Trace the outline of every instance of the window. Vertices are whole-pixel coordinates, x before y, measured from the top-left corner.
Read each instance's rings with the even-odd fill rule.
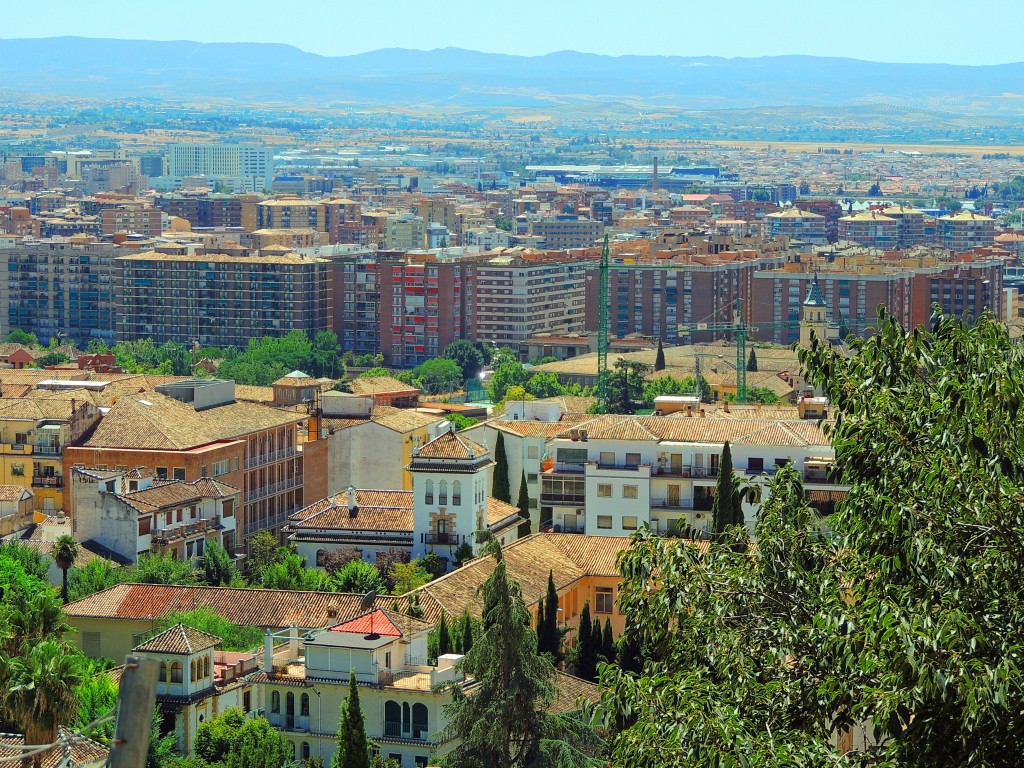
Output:
[[[452,489],[452,506],[461,506],[461,482],[457,480],[453,482]]]
[[[213,470],[212,474],[215,477],[227,474],[230,472],[230,460],[224,460],[222,461],[214,462],[212,466]]]
[[[539,456],[539,450],[537,446],[527,446],[527,458],[532,459],[537,459]]]
[[[157,479],[168,479],[168,469],[165,467],[155,467],[155,475]]]
[[[597,529],[612,529],[612,516],[608,515],[597,515]]]
[[[162,662],[160,664],[158,676],[158,681],[163,683],[167,682],[168,671],[166,663]]]
[[[530,484],[536,483],[538,480],[538,473],[527,473],[527,483]]]
[[[210,662],[209,657],[205,657],[203,661],[203,678],[209,678],[210,674]]]
[[[173,479],[183,481],[186,479],[185,472],[185,468],[181,467],[174,467],[173,470]]]
[[[181,684],[183,681],[183,668],[182,664],[178,662],[173,662],[170,668],[170,682],[173,684]]]
[[[624,485],[622,489],[623,492],[622,495],[624,499],[634,499],[638,498],[638,485]]]
[[[790,464],[791,460],[787,458],[777,458],[773,461],[776,467],[784,467]]]
[[[305,717],[309,717],[309,707],[310,701],[308,693],[303,693],[300,698],[300,716]]]
[[[251,711],[251,692],[246,690],[243,694],[243,710],[247,713]]]
[[[310,744],[304,740],[301,744],[301,748],[300,752],[302,760],[309,760],[311,752],[310,751]]]
[[[385,704],[384,711],[385,728],[384,733],[385,736],[396,737],[401,735],[401,707],[397,702],[388,700]]]
[[[427,756],[423,756],[417,755],[414,759],[416,768],[426,768],[429,764],[429,759]]]
[[[424,500],[425,504],[434,504],[434,484],[432,480],[427,480],[425,484],[425,493]]]
[[[614,597],[613,588],[599,587],[596,590],[596,602],[595,607],[596,613],[611,614],[613,609]]]
[[[610,498],[612,494],[612,486],[609,484],[598,484],[597,489],[597,493],[598,497],[606,498]]]
[[[634,468],[639,466],[641,457],[640,453],[627,453],[625,462],[627,467],[630,467]]]
[[[763,471],[764,465],[763,458],[756,458],[752,457],[748,459],[748,472],[758,472]]]
[[[415,703],[412,708],[412,718],[413,738],[426,738],[429,728],[429,718],[427,706],[422,703]]]
[[[637,523],[638,520],[636,516],[624,516],[622,519],[622,526],[623,530],[636,530],[638,526]]]
[[[277,691],[273,691],[271,695],[271,713],[278,714],[280,713],[280,693]]]
[[[587,449],[567,448],[558,448],[556,454],[557,462],[562,464],[585,465],[588,459],[588,454]]]
[[[438,505],[447,505],[448,501],[448,490],[447,481],[441,480],[438,486]]]
[[[602,465],[615,465],[615,453],[602,451],[599,455],[599,463]]]
[[[24,464],[20,463],[12,463],[11,468],[11,474],[14,476],[24,476]]]

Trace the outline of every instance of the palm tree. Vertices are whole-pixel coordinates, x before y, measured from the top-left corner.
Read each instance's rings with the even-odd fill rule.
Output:
[[[62,570],[62,599],[65,605],[68,601],[68,570],[74,563],[79,553],[78,543],[68,533],[60,536],[55,540],[51,554],[57,567]]]
[[[59,727],[73,722],[77,716],[79,703],[75,691],[84,678],[79,656],[73,649],[53,640],[45,640],[39,643],[25,646],[22,656],[0,657],[0,710],[6,718],[18,724],[25,735],[25,744],[30,745],[48,744],[56,740]]]
[[[6,616],[9,632],[5,633],[3,650],[11,655],[18,654],[22,648],[35,642],[47,639],[59,641],[70,628],[64,620],[64,615],[60,604],[50,590],[30,596],[18,594],[10,605]]]

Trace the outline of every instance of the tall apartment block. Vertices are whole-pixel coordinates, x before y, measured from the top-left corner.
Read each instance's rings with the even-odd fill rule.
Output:
[[[844,214],[843,206],[836,200],[829,198],[804,198],[794,201],[794,207],[802,211],[814,213],[823,216],[825,220],[825,229],[826,239],[830,242],[835,242],[838,238],[838,221]]]
[[[202,176],[214,180],[221,180],[242,186],[246,190],[256,192],[271,188],[273,174],[273,156],[271,151],[265,147],[252,145],[211,143],[207,144],[171,144],[168,148],[168,171],[170,176],[179,177]]]
[[[155,237],[161,235],[163,231],[163,213],[158,209],[150,206],[134,205],[126,205],[114,207],[105,207],[100,212],[102,233],[107,236],[120,232],[142,235],[148,237]]]
[[[344,351],[352,351],[355,355],[377,354],[380,350],[379,319],[380,291],[378,273],[378,254],[356,254],[342,257],[336,261],[332,277],[332,292],[334,299],[334,330]],[[387,255],[382,252],[379,256],[383,258]]]
[[[585,295],[586,269],[594,262],[574,259],[510,255],[490,259],[479,264],[476,271],[475,340],[516,347],[538,332],[578,332],[583,330],[585,318]]]
[[[901,205],[887,206],[882,212],[887,217],[893,219],[897,222],[897,248],[905,249],[925,243],[926,239],[924,223],[925,215],[923,211]]]
[[[863,211],[843,217],[839,220],[838,236],[840,240],[851,241],[872,248],[883,250],[889,250],[897,248],[899,237],[899,223],[896,219],[875,211]]]
[[[797,208],[790,208],[785,210],[768,214],[764,217],[765,237],[772,237],[786,236],[791,239],[816,244],[827,242],[825,217],[810,211],[803,211]]]
[[[346,226],[360,220],[360,204],[355,201],[343,198],[315,201],[294,197],[283,197],[275,199],[263,201],[256,204],[256,229],[310,229],[327,234],[328,243],[344,242],[342,233]]]
[[[462,339],[473,340],[474,318],[473,303],[477,264],[466,259],[440,260],[432,259],[414,260],[399,257],[379,260],[380,302],[380,348],[388,365],[399,367],[414,367],[439,355],[450,342]]]
[[[90,242],[86,237],[38,240],[0,239],[0,304],[5,310],[0,316],[0,333],[3,337],[16,328],[35,333],[43,344],[56,335],[84,344],[94,338],[113,343],[115,322],[115,275],[114,258],[128,251],[128,247]]]
[[[553,218],[536,220],[531,223],[530,234],[543,238],[542,247],[548,250],[562,250],[594,247],[598,243],[604,232],[604,224],[598,221],[567,216],[561,216]]]
[[[963,211],[952,215],[940,217],[938,221],[938,241],[941,246],[952,250],[957,253],[967,252],[976,246],[992,244],[996,235],[996,221],[990,217],[973,212]]]
[[[243,226],[242,217],[242,200],[236,196],[220,194],[198,194],[178,193],[159,195],[154,202],[154,206],[170,216],[174,216],[188,220],[193,228],[231,228]]]
[[[311,336],[333,325],[332,276],[333,264],[330,260],[277,251],[263,255],[240,256],[221,254],[203,254],[168,248],[118,258],[117,311],[117,340],[148,338],[191,345],[195,341],[208,346],[244,348],[250,339],[265,336],[282,336],[293,330],[302,330]]]
[[[669,344],[680,343],[679,325],[706,322],[731,322],[737,297],[743,299],[744,311],[748,319],[753,276],[760,271],[781,267],[786,259],[782,255],[734,254],[709,255],[668,261],[663,265],[654,262],[642,264],[640,268],[612,266],[609,272],[609,335],[620,338],[635,333],[662,339]],[[598,322],[598,269],[592,266],[587,270],[586,293],[586,331],[596,333]],[[697,332],[689,335],[693,341],[709,341],[722,335],[710,332]]]
[[[971,262],[959,262],[918,270],[914,277],[911,321],[915,325],[923,325],[929,322],[934,306],[938,304],[944,314],[975,319],[985,312],[992,312],[996,318],[1002,317],[1004,296],[1003,291],[1003,274],[1004,262],[1000,259],[977,259]]]

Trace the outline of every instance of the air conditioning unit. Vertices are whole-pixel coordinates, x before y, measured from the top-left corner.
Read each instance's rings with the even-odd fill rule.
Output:
[[[581,515],[585,514],[585,509],[583,508],[578,508],[575,510],[575,514],[580,515]]]

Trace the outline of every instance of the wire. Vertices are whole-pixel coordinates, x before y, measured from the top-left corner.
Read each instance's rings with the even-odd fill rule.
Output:
[[[54,742],[42,745],[20,745],[0,743],[0,749],[18,753],[13,755],[0,755],[0,763],[7,763],[21,761],[33,756],[44,753],[61,746],[69,747],[81,742],[89,740],[88,734],[100,726],[115,719],[117,710],[116,706],[108,712],[77,731],[60,734]]]

